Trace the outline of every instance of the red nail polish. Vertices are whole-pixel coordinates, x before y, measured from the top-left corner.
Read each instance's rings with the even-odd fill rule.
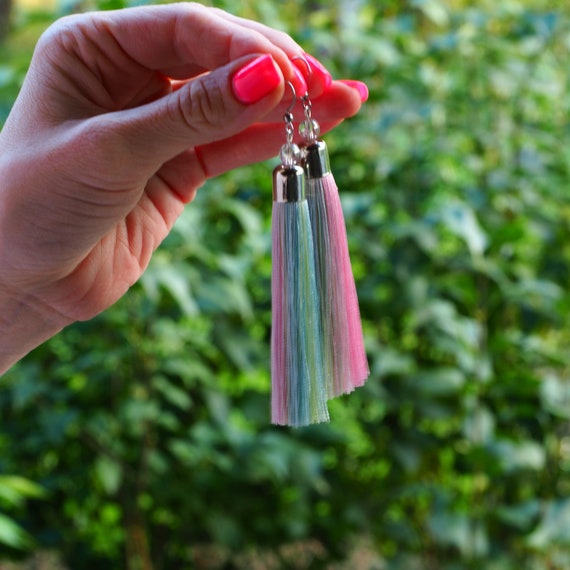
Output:
[[[368,88],[364,82],[353,80],[340,80],[341,82],[354,89],[355,89],[359,92],[361,100],[363,103],[367,101],[369,97],[369,92]]]
[[[270,93],[280,84],[282,77],[271,55],[267,54],[259,57],[249,62],[235,73],[232,79],[232,86],[234,94],[239,101],[244,104],[252,104],[257,102]]]
[[[294,60],[294,64],[301,72],[307,81],[311,77],[318,79],[323,85],[325,89],[329,87],[332,82],[332,75],[321,62],[311,55],[309,54],[303,54],[303,56]],[[307,61],[303,61],[304,58]]]

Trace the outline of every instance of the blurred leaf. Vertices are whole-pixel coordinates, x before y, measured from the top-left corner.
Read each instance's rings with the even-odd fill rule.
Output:
[[[570,383],[568,380],[561,378],[555,374],[549,373],[543,378],[540,387],[542,403],[545,409],[558,416],[563,418],[570,419]]]
[[[539,523],[528,539],[529,545],[535,548],[539,548],[544,549],[551,545],[566,544],[570,543],[570,500],[566,499],[560,499],[545,503],[544,510]]]
[[[445,3],[438,0],[412,0],[411,5],[418,8],[435,24],[442,26],[447,25],[449,18]]]
[[[180,388],[173,383],[168,381],[165,377],[160,376],[155,378],[153,384],[154,388],[163,395],[168,402],[173,405],[182,410],[186,410],[190,408],[192,404],[192,400],[186,391]]]
[[[508,505],[503,506],[498,510],[497,515],[508,524],[524,531],[528,529],[536,520],[540,513],[540,502],[535,499],[531,499],[516,505]]]
[[[442,544],[454,546],[464,555],[468,558],[485,556],[489,550],[489,543],[486,531],[478,520],[471,518],[467,515],[442,511],[437,512],[430,517],[429,524],[430,530],[436,540]]]
[[[419,373],[414,376],[410,377],[408,381],[411,388],[416,390],[421,394],[435,396],[444,396],[453,394],[462,388],[465,382],[465,378],[459,370],[452,368],[441,368]]]
[[[118,490],[122,480],[122,471],[121,467],[116,461],[106,457],[100,457],[97,461],[95,465],[96,472],[105,492],[110,495],[115,494]]]
[[[443,224],[453,233],[464,240],[469,249],[470,253],[474,256],[479,256],[483,254],[487,244],[487,237],[480,225],[472,208],[464,203],[457,202],[448,204],[439,211],[439,215]]]
[[[464,421],[464,432],[466,437],[475,444],[482,445],[488,444],[492,442],[495,435],[495,418],[491,411],[487,408],[482,406],[476,406],[466,417]]]
[[[19,506],[28,498],[42,498],[46,495],[44,489],[35,483],[29,480],[19,476],[9,475],[0,475],[0,501],[12,506]]]
[[[151,265],[145,273],[141,281],[144,285],[150,295],[157,296],[159,287],[164,287],[172,296],[177,302],[184,314],[190,316],[194,316],[199,313],[197,305],[190,288],[190,284],[191,280],[180,269],[170,265],[160,264],[157,261]]]
[[[32,544],[30,536],[19,526],[12,520],[0,512],[0,544],[19,550],[29,549]]]
[[[517,442],[502,440],[497,440],[490,444],[491,451],[495,454],[503,469],[507,472],[516,472],[526,470],[543,470],[546,459],[546,454],[544,448],[537,443],[530,441],[525,441]]]

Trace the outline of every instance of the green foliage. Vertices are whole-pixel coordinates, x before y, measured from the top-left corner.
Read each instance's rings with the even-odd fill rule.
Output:
[[[156,255],[146,275],[123,300],[97,319],[73,326],[29,356],[2,379],[0,386],[0,472],[23,474],[48,492],[43,500],[17,506],[18,521],[41,546],[58,549],[72,568],[125,568],[141,568],[151,559],[154,568],[248,567],[239,556],[274,552],[277,568],[285,544],[303,549],[316,540],[311,569],[348,555],[362,537],[388,569],[561,569],[570,566],[570,380],[567,357],[570,340],[569,156],[567,55],[570,35],[570,11],[562,2],[445,2],[438,0],[274,3],[245,1],[214,4],[287,30],[338,75],[366,80],[372,96],[361,113],[326,137],[345,212],[372,373],[366,387],[331,405],[332,424],[299,430],[275,429],[269,423],[270,231],[270,164],[243,169],[207,183]],[[1,98],[13,97],[23,60],[15,56],[0,68]],[[300,555],[296,567],[309,567]]]
[[[17,510],[21,510],[27,498],[34,499],[42,498],[44,494],[43,490],[36,484],[20,476],[0,475],[0,509],[8,511]],[[25,550],[29,548],[33,545],[33,541],[27,532],[12,519],[0,511],[0,544],[11,549],[20,550]]]

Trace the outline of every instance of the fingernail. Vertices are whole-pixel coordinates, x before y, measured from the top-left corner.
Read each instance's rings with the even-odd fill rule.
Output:
[[[302,73],[297,67],[293,67],[293,77],[291,82],[293,85],[296,95],[300,97],[307,93],[308,89],[307,83]]]
[[[255,59],[249,62],[235,73],[232,79],[232,86],[234,94],[239,101],[244,104],[252,104],[257,102],[270,93],[280,84],[282,77],[271,55],[267,54]]]
[[[369,97],[369,92],[368,88],[366,84],[360,81],[352,80],[340,80],[340,82],[345,84],[350,87],[357,90],[359,92],[361,100],[363,103],[367,101]]]
[[[318,79],[323,84],[325,89],[329,87],[332,81],[332,75],[321,62],[311,55],[304,53],[302,57],[294,59],[293,63],[301,72],[307,81],[311,77]],[[304,58],[307,62],[303,61]]]

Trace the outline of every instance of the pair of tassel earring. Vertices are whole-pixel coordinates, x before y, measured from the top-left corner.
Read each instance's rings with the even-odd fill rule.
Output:
[[[311,103],[308,93],[302,97],[304,120],[300,123],[299,132],[304,141],[300,147],[294,143],[293,109],[297,101],[293,86],[289,84],[293,94],[293,103],[284,116],[286,140],[280,151],[281,164],[273,171],[272,248],[272,333],[271,337],[272,423],[298,427],[329,420],[327,400],[350,392],[364,384],[369,374],[356,291],[349,255],[345,223],[337,187],[330,168],[327,146],[319,137],[320,126],[312,117]]]

